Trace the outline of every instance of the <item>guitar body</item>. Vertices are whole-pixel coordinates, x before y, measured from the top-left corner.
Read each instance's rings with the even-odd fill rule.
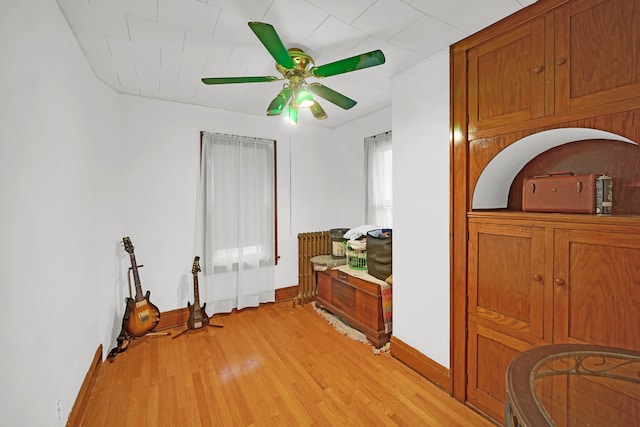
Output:
[[[188,302],[189,317],[187,323],[188,329],[197,329],[209,325],[209,318],[205,311],[206,303],[199,308],[192,304]]]
[[[132,310],[126,326],[126,329],[129,334],[135,337],[141,337],[153,329],[159,323],[160,317],[160,312],[158,308],[148,300],[150,293],[148,290],[142,300],[132,302]]]
[[[131,261],[134,282],[136,293],[134,298],[127,298],[127,309],[129,316],[124,318],[126,332],[133,337],[141,337],[153,329],[158,323],[160,319],[160,312],[156,306],[149,301],[150,291],[143,294],[138,271],[138,266],[135,258],[133,246],[129,237],[124,237],[123,241],[125,249],[129,254]]]

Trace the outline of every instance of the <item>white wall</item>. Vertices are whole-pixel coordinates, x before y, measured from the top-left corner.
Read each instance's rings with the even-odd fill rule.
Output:
[[[392,110],[393,138],[394,245],[393,258],[394,279],[393,292],[393,335],[445,367],[449,367],[450,317],[449,293],[450,289],[449,230],[449,53],[445,50],[415,66],[393,79],[393,106]]]
[[[196,179],[200,130],[277,139],[278,203],[280,263],[276,269],[276,288],[297,284],[297,233],[362,224],[363,138],[394,128],[394,326],[397,337],[448,367],[448,184],[448,84],[448,57],[445,53],[408,71],[394,81],[393,122],[389,108],[334,130],[315,127],[311,118],[301,119],[297,129],[278,124],[278,118],[261,118],[169,102],[117,95],[94,78],[55,2],[38,0],[28,2],[3,2],[0,8],[0,94],[0,194],[3,203],[0,212],[0,273],[1,283],[0,338],[4,344],[0,376],[0,425],[64,425],[97,347],[102,343],[105,355],[115,342],[124,308],[129,260],[120,243],[123,235],[131,236],[139,263],[143,287],[163,312],[182,307],[190,300]],[[431,100],[426,104],[410,101],[419,93]]]
[[[118,275],[116,253],[123,207],[118,203],[120,183],[117,172],[119,159],[117,97],[93,77],[56,3],[49,0],[34,0],[25,2],[4,1],[0,7],[0,165],[0,340],[2,347],[0,370],[0,426],[64,426],[98,344],[112,343],[115,317],[120,304],[114,293]]]
[[[279,117],[256,117],[195,106],[121,95],[118,103],[122,117],[123,165],[125,229],[132,239],[138,263],[145,265],[140,271],[143,290],[151,290],[151,300],[162,312],[184,307],[192,298],[192,275],[196,187],[199,159],[199,131],[206,131],[273,139],[277,141],[278,238],[280,259],[276,270],[276,288],[295,286],[298,280],[297,233],[361,224],[362,154],[362,139],[370,133],[363,131],[337,131],[316,127],[311,117],[301,118],[297,127],[290,127]],[[353,126],[359,130],[362,124]]]

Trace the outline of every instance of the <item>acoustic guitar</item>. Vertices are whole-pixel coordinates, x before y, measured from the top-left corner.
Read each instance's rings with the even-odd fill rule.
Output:
[[[209,325],[209,318],[205,311],[206,303],[200,306],[199,295],[198,272],[201,271],[199,264],[199,256],[196,256],[194,260],[192,270],[194,286],[194,305],[188,303],[189,316],[187,324],[189,329],[197,329]]]
[[[134,248],[129,237],[124,237],[123,241],[125,249],[129,254],[131,261],[135,287],[135,298],[127,298],[127,308],[131,307],[131,312],[126,324],[126,331],[131,335],[135,337],[139,337],[144,335],[153,329],[158,323],[160,319],[160,313],[157,307],[149,301],[150,292],[143,293],[141,285],[136,261],[134,253]]]

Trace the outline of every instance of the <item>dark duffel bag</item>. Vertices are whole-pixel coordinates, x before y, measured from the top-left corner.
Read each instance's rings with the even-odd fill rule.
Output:
[[[366,246],[367,258],[367,269],[369,274],[381,280],[385,280],[392,275],[392,229],[380,229],[367,232],[367,242]]]

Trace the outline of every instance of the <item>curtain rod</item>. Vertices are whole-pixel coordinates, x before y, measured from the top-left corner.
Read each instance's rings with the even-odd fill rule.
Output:
[[[391,133],[392,132],[391,130],[372,136],[367,137],[364,139],[370,139],[379,137],[387,135]]]
[[[207,133],[214,134],[222,136],[231,137],[237,137],[251,139],[263,141],[271,141],[276,142],[276,140],[266,138],[262,138],[247,136],[240,135],[226,134],[216,132],[200,131],[201,138],[205,133]]]

